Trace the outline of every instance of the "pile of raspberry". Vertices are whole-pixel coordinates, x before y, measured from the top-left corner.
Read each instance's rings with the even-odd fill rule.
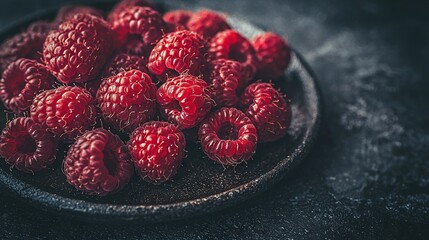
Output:
[[[118,192],[126,186],[135,172],[145,181],[153,183],[165,182],[173,177],[179,169],[186,150],[186,141],[197,141],[208,158],[222,165],[233,166],[251,160],[257,149],[257,145],[275,141],[285,136],[291,121],[290,101],[273,84],[284,81],[282,77],[291,60],[291,52],[285,39],[275,33],[267,32],[250,41],[229,26],[224,15],[207,10],[192,12],[184,10],[174,10],[163,14],[157,11],[156,5],[145,0],[122,0],[108,14],[88,6],[68,6],[61,9],[54,20],[36,22],[20,33],[7,39],[0,47],[0,97],[11,119],[4,128],[0,137],[0,155],[14,168],[31,174],[44,169],[56,161],[58,142],[70,146],[61,166],[69,184],[86,193],[103,196]],[[130,135],[126,143],[118,135]]]

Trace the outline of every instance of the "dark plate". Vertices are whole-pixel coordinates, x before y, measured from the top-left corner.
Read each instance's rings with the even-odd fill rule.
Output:
[[[315,140],[321,119],[320,98],[314,75],[301,56],[295,51],[293,55],[291,64],[280,87],[291,98],[293,114],[291,127],[286,137],[276,142],[258,146],[257,152],[251,160],[234,168],[226,168],[206,158],[197,144],[189,143],[187,147],[188,153],[178,173],[171,181],[158,185],[153,185],[143,182],[136,175],[124,190],[113,196],[103,197],[88,196],[76,190],[68,184],[61,170],[61,162],[63,155],[59,156],[57,163],[43,171],[33,175],[22,173],[12,169],[2,160],[0,164],[0,181],[20,197],[38,208],[59,214],[90,221],[109,222],[119,222],[135,220],[147,222],[155,222],[182,218],[207,213],[227,207],[249,198],[263,191],[277,182],[288,173],[290,169],[303,159],[310,149]],[[55,11],[51,10],[30,17],[4,29],[0,34],[1,42],[7,37],[20,31],[31,22],[37,19],[52,19],[55,15]],[[233,27],[249,37],[262,32],[262,30],[249,23],[229,16],[229,22]],[[11,117],[3,113],[0,120],[3,129],[7,120]],[[182,2],[180,8],[196,8],[189,3]],[[100,8],[107,10],[112,4],[94,4]],[[172,2],[165,9],[177,8]],[[65,152],[67,147],[63,146],[60,152]],[[4,112],[4,107],[0,106],[1,112]]]

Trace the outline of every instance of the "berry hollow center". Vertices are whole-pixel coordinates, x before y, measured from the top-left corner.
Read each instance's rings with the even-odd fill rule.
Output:
[[[36,151],[37,147],[36,141],[29,135],[28,134],[24,134],[22,135],[17,137],[16,140],[16,151],[20,153],[25,154],[32,155]]]
[[[222,140],[234,140],[238,139],[238,133],[234,127],[229,124],[223,124],[220,128],[218,132],[218,137]]]
[[[116,174],[117,170],[117,162],[115,154],[112,150],[107,147],[106,147],[103,152],[104,156],[103,161],[106,168],[111,176],[113,176]]]

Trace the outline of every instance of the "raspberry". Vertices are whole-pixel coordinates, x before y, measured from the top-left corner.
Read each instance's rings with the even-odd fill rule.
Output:
[[[103,13],[99,10],[95,8],[87,6],[73,5],[67,5],[69,6],[64,6],[60,8],[54,21],[54,22],[58,23],[62,23],[64,21],[68,20],[77,14],[88,14],[92,15],[96,17],[103,18]]]
[[[178,128],[171,124],[165,122],[153,121],[144,124],[133,131],[128,145],[137,171],[144,181],[159,183],[167,181],[174,175],[175,175],[183,157],[186,145],[185,136]]]
[[[51,164],[55,161],[56,143],[39,124],[35,123],[31,118],[21,117],[9,122],[3,130],[2,134],[0,137],[0,155],[5,159],[7,164],[14,166],[18,170],[32,173],[44,169],[47,165]]]
[[[192,15],[187,24],[188,29],[197,33],[203,36],[207,39],[209,39],[216,35],[217,33],[225,30],[230,29],[230,27],[223,16],[215,12],[207,10],[202,10]]]
[[[167,12],[163,15],[163,20],[168,24],[170,24],[174,26],[175,27],[186,27],[187,22],[188,22],[191,17],[193,13],[191,11],[183,10],[179,9],[181,10],[175,10]]]
[[[157,10],[157,8],[155,4],[149,1],[145,0],[122,0],[116,5],[115,6],[109,14],[108,17],[108,21],[112,23],[117,19],[119,13],[131,7],[138,6],[143,7],[147,7]]]
[[[113,28],[118,32],[120,36],[125,36],[129,34],[136,34],[141,35],[143,42],[147,45],[154,45],[161,37],[165,28],[165,24],[162,19],[161,15],[156,11],[151,8],[147,7],[134,6],[125,9],[118,13],[117,18],[113,22]]]
[[[15,61],[20,58],[26,58],[35,60],[40,61],[41,57],[40,51],[42,53],[43,44],[46,38],[46,34],[38,32],[32,31],[25,31],[14,36],[6,40],[0,47],[0,70],[5,70],[10,63]]]
[[[90,194],[103,196],[115,193],[124,188],[130,180],[133,174],[133,166],[129,152],[124,143],[115,135],[104,129],[99,128],[87,132],[78,138],[75,143],[71,146],[65,159],[64,160],[63,169],[69,183],[79,190],[82,190]]]
[[[263,34],[256,37],[253,41],[253,45],[256,51],[259,60],[258,67],[258,77],[265,79],[275,79],[280,77],[284,75],[285,70],[289,64],[291,59],[291,52],[286,40],[285,40],[280,36],[272,32],[268,32]]]
[[[136,56],[124,53],[119,53],[112,58],[109,63],[105,66],[103,74],[103,77],[108,77],[116,75],[120,72],[132,70],[138,70],[146,73],[149,72],[146,67],[146,63],[147,63],[146,59],[144,57]]]
[[[207,61],[206,56],[208,48],[207,43],[199,34],[186,30],[166,34],[156,45],[149,56],[148,65],[148,69],[162,81],[164,81],[169,77],[173,77],[185,73],[198,77],[204,73],[207,66]]]
[[[52,132],[55,137],[59,138],[72,139],[83,132],[91,126],[95,124],[95,118],[96,112],[92,97],[89,92],[82,88],[70,86],[64,86],[54,89],[48,90],[41,93],[35,97],[30,109],[31,118],[35,121],[39,123],[49,131]]]
[[[44,60],[47,66],[53,74],[60,81],[67,84],[74,82],[85,82],[93,79],[99,74],[107,60],[113,52],[115,47],[115,41],[114,34],[107,22],[97,17],[86,14],[77,14],[60,25],[58,30],[52,31],[48,36],[45,42],[43,50]]]
[[[199,129],[199,137],[203,151],[206,153],[209,158],[224,165],[236,165],[251,158],[256,151],[257,139],[257,131],[254,125],[248,117],[242,112],[234,108],[221,108],[221,109],[213,113],[206,119],[202,123]]]
[[[50,89],[54,82],[54,78],[50,74],[46,67],[34,60],[21,58],[10,64],[8,68],[3,73],[0,83],[0,98],[6,107],[16,113],[20,113],[28,109],[32,103],[35,96],[42,90]]]
[[[45,34],[45,37],[52,29],[53,31],[56,27],[56,25],[50,22],[46,21],[37,21],[30,24],[30,25],[27,29],[27,31],[31,32],[35,32]]]
[[[143,123],[154,117],[156,112],[156,87],[149,75],[137,70],[129,70],[131,71],[122,72],[114,76],[108,78],[103,81],[97,93],[97,98],[99,106],[103,114],[103,117],[109,125],[113,125],[116,129],[121,130],[131,131]]]
[[[251,43],[239,33],[233,30],[225,30],[217,34],[211,39],[209,51],[212,59],[228,59],[237,61],[243,64],[245,70],[243,74],[247,80],[251,80],[256,72],[257,60],[256,54],[254,49]]]
[[[217,107],[231,107],[236,105],[239,99],[237,95],[239,84],[243,82],[242,73],[242,65],[236,61],[223,59],[219,59],[211,62],[210,87],[212,91],[212,96],[216,103]]]
[[[271,142],[277,140],[285,135],[290,124],[291,120],[291,110],[290,106],[280,92],[273,88],[273,86],[269,83],[253,83],[247,87],[242,96],[241,105],[245,113],[252,121],[255,125],[258,131],[259,141],[262,142]]]
[[[170,79],[165,83],[161,85],[157,92],[157,102],[158,102],[161,115],[170,122],[176,124],[181,129],[191,128],[197,125],[210,111],[213,103],[210,97],[207,84],[205,81],[190,75],[182,75],[177,77]]]

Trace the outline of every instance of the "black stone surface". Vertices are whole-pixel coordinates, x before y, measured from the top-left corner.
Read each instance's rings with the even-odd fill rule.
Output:
[[[320,139],[311,155],[287,178],[265,193],[236,207],[212,214],[184,221],[147,225],[119,226],[88,224],[57,217],[35,209],[10,196],[5,189],[0,188],[0,232],[3,239],[41,239],[46,238],[69,239],[229,239],[233,238],[262,239],[397,239],[427,239],[429,232],[429,118],[428,109],[429,71],[427,67],[429,60],[429,3],[425,1],[389,1],[385,0],[343,1],[338,0],[308,1],[275,0],[253,1],[208,1],[201,1],[208,7],[228,13],[266,27],[287,36],[292,44],[304,55],[318,76],[324,101],[325,116]],[[1,1],[0,24],[9,23],[20,17],[39,9],[69,1]]]

